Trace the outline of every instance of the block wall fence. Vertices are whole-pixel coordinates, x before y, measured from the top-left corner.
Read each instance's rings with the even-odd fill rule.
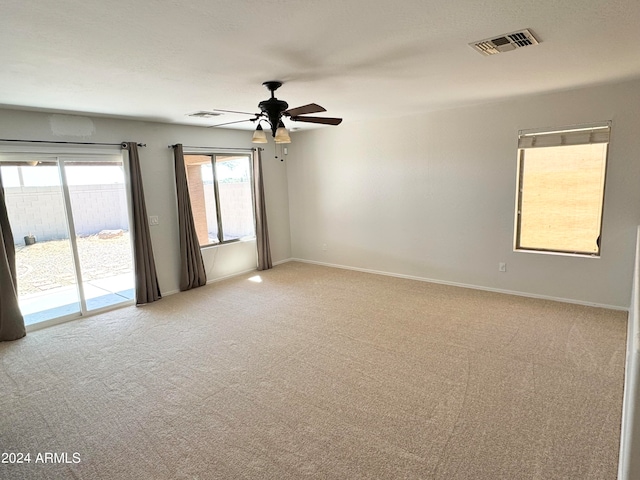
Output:
[[[35,235],[38,241],[58,240],[68,238],[68,233],[62,191],[58,185],[44,187],[9,187],[5,189],[7,208],[15,245],[24,245],[24,237],[30,234]],[[103,230],[129,229],[126,194],[124,185],[91,185],[69,186],[74,222],[77,234],[83,236],[96,234]],[[242,183],[220,184],[220,199],[224,209],[223,225],[226,235],[233,237],[252,235],[254,231],[250,184]],[[218,231],[214,215],[208,218],[204,213],[204,204],[215,205],[212,185],[201,185],[200,196],[202,200],[201,211],[194,207],[194,215],[199,236],[206,240],[208,233]]]
[[[47,186],[45,187],[10,187],[5,189],[7,209],[15,244],[19,245],[24,243],[24,236],[32,234],[40,241],[56,240],[69,238],[62,192],[60,186]],[[126,196],[123,185],[110,185],[68,186],[72,205],[74,222],[77,235],[92,235],[106,229],[116,229],[129,230]]]

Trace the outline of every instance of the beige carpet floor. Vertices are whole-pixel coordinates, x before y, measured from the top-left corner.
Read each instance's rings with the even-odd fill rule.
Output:
[[[130,307],[34,332],[19,341],[0,344],[0,451],[31,453],[31,464],[0,464],[1,479],[365,479],[612,479],[616,479],[625,353],[626,313],[427,283],[291,262],[268,271],[246,275],[168,297],[143,308]],[[68,453],[67,463],[36,462],[39,453]]]

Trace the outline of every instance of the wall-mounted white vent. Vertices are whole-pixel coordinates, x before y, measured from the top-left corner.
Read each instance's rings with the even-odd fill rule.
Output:
[[[531,45],[535,45],[539,43],[530,30],[526,29],[514,32],[499,36],[470,43],[470,46],[483,55],[488,56],[513,50]]]
[[[210,118],[219,116],[223,115],[223,114],[219,112],[203,111],[200,111],[188,114],[187,115],[187,116],[199,118]]]

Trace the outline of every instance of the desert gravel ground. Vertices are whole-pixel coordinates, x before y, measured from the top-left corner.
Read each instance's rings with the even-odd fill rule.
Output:
[[[71,245],[69,240],[55,240],[53,241],[39,242],[31,246],[16,245],[16,265],[18,276],[18,288],[20,296],[32,294],[63,286],[75,284],[75,274],[71,254]],[[132,256],[129,238],[129,232],[124,232],[122,236],[106,239],[100,239],[97,234],[77,239],[78,250],[82,268],[83,281],[95,280],[130,272],[132,268]]]

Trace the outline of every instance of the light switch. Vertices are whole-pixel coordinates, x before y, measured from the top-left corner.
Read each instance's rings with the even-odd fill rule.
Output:
[[[149,216],[149,225],[151,226],[155,226],[159,225],[159,217],[157,216]]]

